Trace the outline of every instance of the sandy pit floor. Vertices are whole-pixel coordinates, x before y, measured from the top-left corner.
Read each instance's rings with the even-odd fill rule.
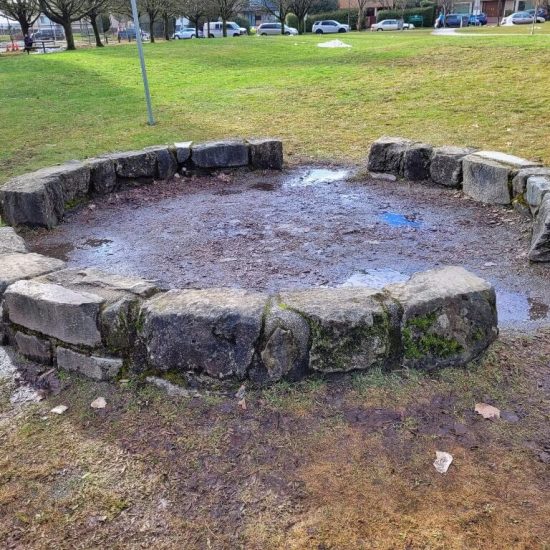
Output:
[[[272,291],[284,288],[350,285],[380,286],[405,279],[414,272],[446,265],[462,265],[496,285],[500,325],[527,330],[550,323],[550,265],[528,263],[530,224],[511,209],[477,204],[456,191],[415,183],[376,181],[358,175],[355,169],[340,167],[299,167],[278,173],[240,171],[209,176],[187,177],[126,190],[79,207],[67,215],[64,223],[52,231],[33,231],[24,235],[32,250],[67,260],[70,267],[94,266],[104,270],[157,280],[168,288],[238,287]]]

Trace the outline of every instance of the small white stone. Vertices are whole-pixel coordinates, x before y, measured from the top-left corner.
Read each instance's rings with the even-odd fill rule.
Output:
[[[95,409],[104,409],[106,406],[106,400],[102,397],[98,397],[98,398],[94,400],[91,404],[91,407]]]
[[[63,405],[59,405],[53,408],[52,408],[50,412],[56,414],[60,415],[64,413],[68,408],[67,406]]]

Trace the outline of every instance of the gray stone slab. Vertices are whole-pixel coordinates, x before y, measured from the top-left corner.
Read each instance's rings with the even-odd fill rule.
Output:
[[[370,149],[367,168],[369,172],[386,173],[390,173],[396,175],[401,175],[402,171],[402,164],[404,153],[414,142],[405,138],[384,136],[374,142]]]
[[[191,157],[191,149],[193,142],[191,141],[184,142],[176,142],[174,145],[176,152],[176,157],[178,164],[182,165],[188,161]]]
[[[448,267],[416,274],[407,282],[387,286],[386,289],[404,308],[401,330],[404,352],[404,365],[411,367],[425,369],[453,366],[462,366],[478,356],[498,335],[495,291],[489,283],[460,267]]]
[[[260,169],[266,169],[281,170],[283,166],[283,144],[281,140],[269,139],[253,139],[248,141],[250,148],[250,165],[255,168]]]
[[[154,152],[141,150],[142,151],[131,151],[109,154],[104,157],[113,160],[117,177],[128,180],[143,179],[151,179],[155,177],[157,172],[157,157]]]
[[[93,193],[100,195],[108,194],[114,191],[117,187],[117,180],[114,160],[109,158],[104,158],[101,157],[88,159],[84,162],[90,169],[90,186]]]
[[[178,167],[178,163],[176,159],[176,151],[172,151],[168,146],[154,146],[145,148],[145,151],[153,152],[157,157],[157,169],[156,176],[161,180],[167,180],[172,178],[177,173]]]
[[[530,176],[527,181],[526,193],[525,198],[530,208],[531,214],[536,214],[542,203],[543,198],[550,192],[550,175],[546,176]]]
[[[267,301],[267,295],[235,289],[207,289],[205,290],[173,290],[150,299],[144,303],[141,314],[142,324],[139,335],[147,350],[147,359],[149,367],[159,370],[200,371],[219,378],[234,376],[240,379],[244,378],[252,362],[256,345],[261,333],[262,317]]]
[[[85,198],[88,194],[90,189],[90,168],[80,161],[74,160],[63,164],[44,168],[33,173],[35,177],[45,180],[52,179],[59,181],[63,196],[64,203],[66,203]]]
[[[56,359],[58,368],[79,373],[89,378],[100,381],[111,380],[117,376],[123,365],[123,361],[118,358],[94,356],[94,355],[89,356],[63,347],[56,347]]]
[[[13,253],[0,255],[0,297],[9,285],[23,279],[29,279],[57,270],[61,269],[65,266],[65,262],[38,254],[32,253]]]
[[[433,148],[431,145],[423,143],[415,143],[406,149],[403,154],[402,167],[402,174],[405,179],[409,181],[422,181],[430,179],[430,167]]]
[[[324,372],[342,372],[354,370],[364,370],[376,367],[385,368],[398,366],[401,348],[399,333],[401,310],[398,304],[387,296],[383,291],[366,288],[318,288],[314,289],[284,292],[280,293],[280,305],[298,313],[307,321],[311,332],[311,345],[309,355],[309,369]]]
[[[440,185],[456,188],[460,187],[462,183],[462,158],[475,152],[476,148],[466,147],[443,146],[434,148],[431,160],[430,169],[430,177],[432,181]]]
[[[537,166],[539,167],[524,168],[519,170],[513,178],[512,180],[513,194],[514,196],[523,195],[526,191],[527,181],[528,177],[533,175],[550,176],[550,167],[545,167]]]
[[[191,149],[191,157],[195,166],[206,169],[236,167],[249,165],[249,154],[248,145],[244,142],[240,140],[226,140],[224,141],[216,141],[193,145]]]
[[[18,331],[15,335],[15,340],[18,351],[24,356],[33,360],[43,363],[50,364],[52,360],[52,347],[50,341],[46,339],[39,338],[33,335],[29,335]]]
[[[550,262],[550,194],[547,193],[544,197],[533,224],[533,231],[531,243],[531,247],[529,253],[529,259],[534,262]]]
[[[71,344],[93,347],[101,344],[101,337],[98,327],[99,314],[103,299],[94,294],[82,292],[76,292],[58,285],[33,281],[19,281],[9,286],[4,294],[5,304],[10,322]]]
[[[19,236],[12,227],[0,227],[0,255],[4,254],[15,253],[27,253],[25,242],[22,237]]]

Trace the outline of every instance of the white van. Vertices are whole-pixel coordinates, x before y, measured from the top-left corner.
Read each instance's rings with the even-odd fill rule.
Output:
[[[214,22],[210,22],[210,29],[208,33],[208,24],[206,23],[204,24],[203,29],[204,36],[210,38],[219,37],[223,37],[223,23],[219,21]],[[247,34],[247,29],[240,27],[234,22],[227,22],[226,25],[227,37],[233,36],[234,37]]]

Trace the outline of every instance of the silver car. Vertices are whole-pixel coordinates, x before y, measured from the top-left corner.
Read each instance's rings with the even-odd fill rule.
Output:
[[[281,35],[281,23],[273,22],[275,23],[264,23],[258,26],[257,30],[257,34],[261,36],[272,35]],[[284,25],[284,35],[298,35],[298,30],[294,28]]]

